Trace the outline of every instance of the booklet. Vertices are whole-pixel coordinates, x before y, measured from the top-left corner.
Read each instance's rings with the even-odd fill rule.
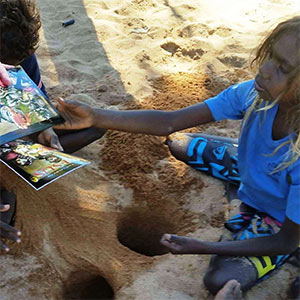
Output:
[[[38,190],[42,188],[63,176],[81,167],[89,164],[89,162],[83,159],[72,156],[58,151],[54,149],[26,140],[19,139],[15,141],[6,143],[0,146],[0,160],[36,190]]]
[[[46,129],[56,124],[64,122],[63,118],[43,93],[30,78],[20,66],[7,71],[12,83],[9,87],[0,87],[0,145],[14,140]]]

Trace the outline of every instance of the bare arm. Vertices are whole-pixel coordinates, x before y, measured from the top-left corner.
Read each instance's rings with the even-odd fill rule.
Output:
[[[201,103],[193,106],[175,111],[145,110],[117,111],[98,109],[94,109],[94,122],[93,126],[97,127],[137,133],[142,133],[154,135],[165,136],[177,131],[203,124],[214,121],[214,120],[210,111],[205,103]]]
[[[256,256],[288,254],[296,250],[299,245],[299,225],[286,218],[286,219],[280,231],[276,234],[272,236],[254,238],[252,239],[240,241],[232,241],[210,242],[179,236],[166,234],[162,237],[161,242],[164,246],[168,247],[173,254],[213,254],[231,256]]]
[[[94,108],[82,103],[74,101],[63,101],[59,99],[57,108],[62,114],[66,121],[65,123],[54,127],[60,129],[78,129],[90,127],[95,127],[116,130],[136,133],[140,133],[165,136],[173,132],[177,131],[214,121],[213,117],[209,109],[205,103],[201,103],[182,109],[175,111],[145,110],[124,110],[120,111]]]

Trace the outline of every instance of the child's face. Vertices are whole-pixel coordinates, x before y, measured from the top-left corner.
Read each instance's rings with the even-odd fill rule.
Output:
[[[271,101],[276,99],[285,89],[291,76],[291,72],[293,71],[295,67],[299,65],[299,50],[295,33],[290,33],[281,37],[272,45],[271,50],[269,54],[269,58],[263,63],[259,70],[258,74],[255,79],[255,87],[261,97],[265,100]],[[289,93],[282,96],[281,100],[287,103],[291,101],[293,96],[293,92],[289,92]]]

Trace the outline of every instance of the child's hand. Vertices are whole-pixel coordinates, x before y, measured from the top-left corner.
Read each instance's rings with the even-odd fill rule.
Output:
[[[2,87],[6,87],[10,85],[11,83],[7,70],[8,69],[13,68],[13,66],[2,64],[0,61],[0,86]]]
[[[81,103],[76,101],[64,101],[61,97],[58,100],[57,108],[64,118],[65,119],[65,123],[58,125],[54,126],[54,128],[59,129],[79,129],[88,128],[93,126],[93,108],[86,104]]]
[[[21,242],[20,236],[21,234],[21,232],[13,227],[5,223],[0,220],[0,238],[4,238],[12,240],[18,243]],[[0,213],[8,211],[10,207],[8,204],[2,205],[4,204],[0,204]],[[7,253],[9,250],[9,249],[0,239],[0,248],[6,251]]]
[[[49,147],[51,147],[58,150],[59,151],[64,151],[63,147],[61,145],[58,137],[54,131],[53,128],[49,128],[45,130],[38,134],[37,139],[37,140],[39,143]]]
[[[163,246],[167,247],[172,254],[201,254],[201,248],[205,249],[203,248],[205,247],[198,247],[201,246],[201,241],[196,239],[172,234],[164,234],[161,239],[160,242]]]

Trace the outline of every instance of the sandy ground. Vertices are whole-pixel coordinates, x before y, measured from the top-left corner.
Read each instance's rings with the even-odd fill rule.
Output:
[[[218,240],[228,212],[223,183],[193,170],[172,158],[161,138],[115,132],[108,132],[102,139],[75,153],[91,161],[91,165],[72,173],[38,192],[33,190],[3,166],[1,168],[1,179],[8,186],[16,189],[18,198],[17,227],[23,231],[23,242],[19,245],[11,245],[13,249],[10,254],[0,256],[0,300],[76,299],[106,299],[131,300],[152,299],[171,300],[214,299],[205,289],[202,280],[210,256],[175,256],[165,253],[157,241],[163,232],[183,234],[209,240]],[[175,109],[199,102],[218,93],[233,83],[252,78],[254,73],[248,69],[250,54],[272,26],[286,17],[299,13],[300,8],[297,0],[257,0],[249,1],[227,0],[196,1],[190,0],[111,0],[107,1],[89,0],[38,0],[43,24],[40,47],[37,52],[44,82],[52,99],[62,96],[68,99],[77,99],[96,106],[117,109]],[[260,284],[247,293],[246,300],[277,300],[288,299],[287,290],[298,269],[287,263],[268,280]],[[190,130],[234,137],[238,136],[239,122],[225,121]],[[64,28],[60,24],[71,17],[75,19],[75,25]]]

